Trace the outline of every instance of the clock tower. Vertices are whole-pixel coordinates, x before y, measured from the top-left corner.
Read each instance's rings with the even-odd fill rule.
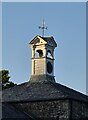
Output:
[[[29,43],[29,44],[32,50],[32,74],[30,80],[33,81],[33,80],[36,81],[49,80],[53,82],[55,82],[54,75],[54,50],[56,46],[57,48],[57,45],[53,37],[52,36],[48,37],[42,37],[38,35]]]

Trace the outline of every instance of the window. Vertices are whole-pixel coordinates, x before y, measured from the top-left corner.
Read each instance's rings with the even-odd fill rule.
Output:
[[[37,50],[35,54],[35,58],[42,57],[43,57],[43,51],[41,50]]]
[[[49,58],[53,58],[50,50],[48,50],[47,53],[47,57]]]

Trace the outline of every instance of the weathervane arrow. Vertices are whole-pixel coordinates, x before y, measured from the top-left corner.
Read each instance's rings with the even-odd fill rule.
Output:
[[[42,26],[39,26],[39,29],[42,29],[42,35],[44,38],[44,30],[48,28],[46,27],[45,26],[45,22],[43,18]]]

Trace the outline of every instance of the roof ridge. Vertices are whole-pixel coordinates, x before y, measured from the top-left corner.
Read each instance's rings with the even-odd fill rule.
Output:
[[[41,83],[42,82],[38,83],[34,83],[28,82],[18,85],[17,86],[12,88],[5,91],[3,91],[3,102],[6,101],[19,101],[19,100],[21,101],[24,100],[22,101],[27,100],[38,100],[45,99],[43,100],[50,99],[65,99],[63,98],[77,100],[85,102],[88,102],[88,96],[75,90],[63,85],[59,83],[55,83],[51,81],[48,81],[48,84],[47,82]],[[46,87],[46,89],[43,88]],[[35,98],[34,96],[35,94]],[[26,99],[25,97],[26,95]]]
[[[51,82],[56,88],[59,89],[58,87],[62,87],[63,89],[61,89],[64,93],[66,93],[68,96],[71,95],[72,93],[74,94],[72,97],[74,96],[75,98],[77,99],[78,97],[76,95],[80,95],[81,97],[85,97],[88,100],[88,96],[78,91],[75,90],[59,83],[53,83],[53,82]],[[67,91],[66,90],[64,91],[64,89],[67,89]],[[70,93],[69,90],[70,90]],[[75,96],[74,95],[75,95]],[[75,97],[76,96],[76,97]]]

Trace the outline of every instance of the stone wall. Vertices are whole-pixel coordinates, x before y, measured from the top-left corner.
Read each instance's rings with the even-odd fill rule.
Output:
[[[79,101],[72,101],[72,120],[81,120],[79,119],[84,120],[88,120],[88,103],[84,103]]]
[[[15,103],[15,105],[17,108],[18,109],[19,109],[27,113],[27,114],[31,114],[31,113],[37,117],[37,118],[41,118],[43,120],[49,119],[50,120],[70,120],[70,111],[69,100],[59,100],[57,101],[47,101],[33,102],[29,102],[23,103],[25,102],[19,103]]]
[[[25,102],[19,103],[15,103],[15,106],[19,109],[27,113],[28,114],[32,113],[34,115],[38,118],[42,118],[40,119],[45,120],[49,118],[51,120],[71,120],[69,119],[70,115],[69,102],[68,100],[59,100],[61,101],[57,100],[59,101],[45,101],[33,102],[29,102],[23,103]]]
[[[27,113],[28,114],[34,115],[34,118],[36,115],[36,118],[41,118],[41,120],[88,120],[88,103],[84,103],[79,101],[71,100],[53,100],[51,101],[42,101],[26,102],[14,103],[14,104],[17,108],[18,109],[23,111]]]

